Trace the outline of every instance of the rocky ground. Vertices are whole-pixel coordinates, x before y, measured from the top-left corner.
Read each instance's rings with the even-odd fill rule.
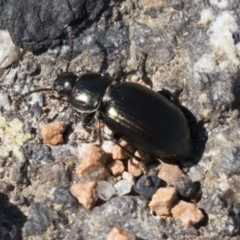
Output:
[[[28,36],[16,41],[16,33],[21,31],[10,29],[16,42],[26,50],[35,52],[24,52],[18,62],[6,67],[1,64],[0,94],[0,219],[2,239],[106,239],[113,227],[118,227],[130,234],[124,239],[238,239],[240,232],[240,196],[239,113],[240,99],[239,86],[240,46],[239,41],[240,7],[238,1],[174,1],[125,0],[127,1],[112,1],[96,5],[97,9],[93,14],[84,16],[91,21],[79,25],[73,18],[74,44],[73,59],[68,70],[80,76],[87,71],[109,73],[112,77],[121,66],[126,72],[136,68],[143,52],[148,53],[145,65],[145,75],[148,86],[154,90],[165,88],[173,92],[177,89],[182,88],[179,101],[192,120],[190,124],[193,149],[191,157],[183,161],[179,175],[187,176],[190,182],[189,188],[196,187],[193,194],[185,194],[188,189],[184,181],[183,193],[177,181],[167,183],[164,187],[160,184],[161,191],[170,191],[172,206],[167,215],[161,212],[160,217],[144,197],[137,192],[134,186],[140,176],[133,171],[125,172],[131,168],[126,159],[122,162],[116,157],[117,168],[109,167],[112,158],[111,154],[107,154],[105,162],[93,163],[94,167],[106,164],[103,171],[93,169],[83,178],[82,162],[87,149],[94,143],[82,141],[89,135],[81,127],[81,116],[73,114],[73,110],[67,101],[62,101],[53,93],[35,93],[21,101],[17,111],[12,108],[14,101],[23,94],[32,90],[51,86],[59,71],[66,68],[69,50],[69,42],[65,34],[56,36],[50,26],[52,40],[38,39]],[[45,140],[42,132],[43,126],[53,122],[63,122],[62,136],[56,146]],[[193,204],[186,205],[185,209],[192,209],[192,205],[203,215],[199,220],[179,217],[175,208],[178,201]],[[86,189],[91,189],[90,203],[80,199],[72,188],[80,183],[88,184],[79,188],[87,198]],[[106,129],[104,136],[105,140],[103,146],[106,153],[111,153],[113,144],[108,138]],[[148,167],[150,172],[155,173],[164,178],[159,172],[159,162],[152,160]],[[27,30],[38,26],[33,19],[26,18]],[[110,197],[102,196],[105,187],[113,192]],[[140,79],[140,84],[143,75],[132,75],[132,80]],[[91,174],[95,175],[96,184],[92,183]],[[169,171],[169,176],[175,171],[173,166]],[[115,185],[122,181],[121,189]],[[67,5],[60,10],[64,13]],[[55,28],[62,26],[58,24]]]

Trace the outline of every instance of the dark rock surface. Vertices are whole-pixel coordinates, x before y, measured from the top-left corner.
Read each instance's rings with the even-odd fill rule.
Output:
[[[60,42],[62,36],[63,38],[65,26],[78,23],[78,27],[85,27],[88,21],[93,21],[108,4],[110,1],[94,0],[89,0],[71,1],[65,0],[53,1],[43,0],[33,1],[15,0],[17,1],[0,0],[1,11],[0,24],[2,30],[4,29],[9,31],[15,44],[27,50],[35,52],[46,50],[50,47],[57,46]]]

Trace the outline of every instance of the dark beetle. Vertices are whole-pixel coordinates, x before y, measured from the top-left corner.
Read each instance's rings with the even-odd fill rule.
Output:
[[[112,84],[110,78],[97,73],[88,73],[79,77],[69,72],[64,72],[55,81],[53,87],[60,95],[68,97],[71,104],[76,110],[83,113],[87,113],[93,117],[94,113],[98,113],[99,120],[103,121],[114,134],[128,142],[136,148],[153,156],[158,157],[164,160],[172,159],[185,158],[189,156],[191,151],[191,146],[189,126],[185,117],[181,110],[169,100],[160,94],[149,89],[139,84],[131,82],[125,82],[116,84]]]

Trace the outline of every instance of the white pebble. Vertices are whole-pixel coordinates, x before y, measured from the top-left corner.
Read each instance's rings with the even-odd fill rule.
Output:
[[[117,182],[114,186],[117,191],[117,195],[120,196],[126,195],[126,194],[130,193],[132,188],[132,184],[127,180],[122,180],[118,182]]]
[[[115,194],[116,196],[116,190],[109,182],[101,180],[100,182],[99,180],[97,187],[98,197],[103,200],[106,201],[107,201],[113,197]]]

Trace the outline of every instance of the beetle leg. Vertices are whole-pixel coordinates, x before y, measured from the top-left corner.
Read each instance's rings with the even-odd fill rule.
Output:
[[[82,120],[82,125],[84,129],[88,126],[93,119],[95,114],[95,112],[88,114],[83,114],[82,117],[81,122]]]
[[[173,92],[170,91],[164,88],[162,88],[155,91],[160,94],[169,100],[173,102],[177,102],[178,104],[179,100],[178,100],[180,95],[183,90],[183,89],[178,87],[176,88],[175,88]]]
[[[68,36],[70,48],[68,61],[67,63],[66,70],[64,71],[68,72],[69,66],[71,62],[73,54],[74,44],[74,38],[73,31],[71,26],[68,26],[66,29]]]
[[[101,128],[101,120],[100,113],[92,112],[93,113],[85,114],[83,115],[81,121],[82,119],[82,125],[84,129],[88,132],[90,124],[93,120],[94,119],[96,120],[98,125],[97,130],[97,138],[99,142],[100,147],[101,146],[103,142]],[[91,130],[93,129],[90,126]]]
[[[147,174],[147,169],[145,165],[142,161],[141,158],[138,157],[133,154],[126,148],[120,145],[116,139],[115,140],[114,142],[126,152],[130,157],[135,159],[136,160],[137,160],[138,167],[142,170],[146,183],[146,186],[150,186],[150,182],[149,178]]]
[[[98,126],[98,134],[97,132],[98,136],[99,145],[102,146],[103,141],[102,137],[101,126],[101,119],[100,114],[98,111],[95,115],[96,120],[97,118]]]
[[[147,53],[146,52],[142,52],[142,54],[141,54],[137,68],[126,73],[125,72],[124,79],[125,79],[130,75],[136,74],[138,76],[139,80],[141,79],[142,81],[152,89],[153,86],[152,83],[151,79],[147,76],[147,73],[145,67],[147,57]]]
[[[94,117],[94,114],[92,113],[89,114],[83,114],[81,117],[82,126],[84,129],[88,134],[88,136],[86,137],[80,138],[78,138],[82,141],[86,143],[91,143],[95,141],[95,136],[94,138],[95,133],[94,135],[93,130],[94,129],[91,123]],[[78,117],[78,114],[77,115]]]

